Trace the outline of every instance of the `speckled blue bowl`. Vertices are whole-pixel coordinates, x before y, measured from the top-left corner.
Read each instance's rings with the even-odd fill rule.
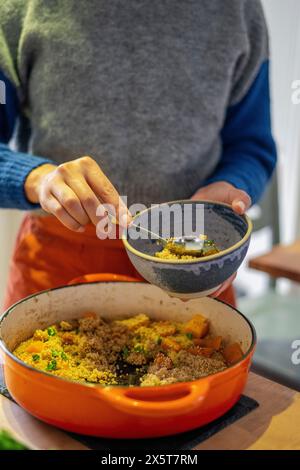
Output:
[[[130,260],[143,278],[166,291],[171,295],[185,298],[202,297],[212,293],[239,268],[248,250],[252,228],[252,223],[246,215],[241,216],[235,213],[229,205],[208,201],[196,201],[185,200],[176,201],[154,206],[138,214],[134,219],[134,223],[146,227],[149,216],[153,216],[153,211],[160,211],[163,206],[177,203],[182,208],[188,204],[192,205],[190,214],[196,209],[198,204],[202,204],[204,208],[204,234],[213,240],[221,251],[216,254],[194,260],[165,260],[154,256],[156,252],[162,249],[155,239],[135,239],[136,229],[129,227],[127,232],[123,234],[123,242]],[[155,233],[161,234],[161,226],[153,224],[150,229]]]

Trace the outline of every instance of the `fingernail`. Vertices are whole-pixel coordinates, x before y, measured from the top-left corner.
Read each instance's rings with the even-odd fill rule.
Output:
[[[246,206],[244,202],[242,201],[238,201],[234,204],[236,204],[236,206],[238,206],[242,212],[245,212],[246,208]]]
[[[81,226],[83,227],[80,227],[75,231],[80,232],[84,232],[85,231],[85,227]]]
[[[131,218],[127,213],[120,216],[120,225],[126,228],[131,220]]]
[[[104,217],[106,214],[107,216],[107,212],[105,208],[102,204],[99,204],[97,208],[96,215],[99,217]]]

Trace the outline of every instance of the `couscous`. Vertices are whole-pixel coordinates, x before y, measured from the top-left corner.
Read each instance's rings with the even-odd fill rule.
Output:
[[[199,238],[203,240],[203,246],[201,250],[196,254],[188,250],[183,247],[181,248],[174,244],[174,239],[172,238],[168,239],[166,244],[162,250],[156,252],[155,256],[162,259],[179,260],[193,260],[205,257],[214,254],[218,253],[220,251],[213,240],[209,240],[206,235],[199,235]]]
[[[243,354],[239,344],[235,343],[225,346],[222,338],[209,333],[209,321],[201,314],[195,315],[187,322],[153,321],[144,313],[129,318],[116,320],[109,322],[92,313],[85,313],[82,318],[70,321],[62,321],[43,330],[36,330],[31,338],[23,342],[15,349],[14,354],[20,359],[31,366],[48,373],[67,379],[87,383],[93,383],[105,385],[139,385],[144,386],[161,385],[193,380],[221,371],[240,359]]]

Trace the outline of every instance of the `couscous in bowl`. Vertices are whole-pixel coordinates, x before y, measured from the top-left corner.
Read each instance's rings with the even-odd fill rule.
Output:
[[[211,201],[198,201],[184,200],[170,202],[154,206],[138,214],[133,221],[135,226],[131,226],[123,234],[122,239],[128,255],[132,263],[141,276],[152,284],[157,286],[166,291],[170,295],[182,298],[195,298],[210,295],[237,271],[245,257],[249,246],[252,228],[252,223],[246,215],[241,216],[234,212],[229,205]],[[151,231],[161,236],[161,218],[159,214],[163,211],[165,220],[168,213],[164,208],[170,208],[170,213],[173,206],[181,208],[181,221],[185,220],[188,227],[193,227],[195,215],[200,208],[203,213],[203,229],[202,234],[213,240],[220,252],[208,256],[192,259],[159,258],[157,254],[158,250],[163,250],[163,246],[159,246],[156,239],[152,237],[138,237],[136,226],[151,227]],[[170,235],[172,238],[173,222],[170,218]],[[183,235],[190,235],[190,233],[183,233]],[[163,224],[169,221],[164,220]]]

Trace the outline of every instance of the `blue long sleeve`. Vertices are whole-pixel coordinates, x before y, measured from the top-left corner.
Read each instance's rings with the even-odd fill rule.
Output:
[[[252,203],[256,203],[260,198],[275,167],[277,158],[276,148],[271,131],[270,106],[269,77],[269,64],[267,60],[262,65],[256,78],[244,98],[237,104],[228,108],[224,125],[221,134],[223,151],[220,161],[213,175],[207,180],[206,184],[218,181],[227,181],[239,189],[246,191],[252,199]]]
[[[51,160],[31,155],[26,153],[22,153],[11,150],[7,144],[12,137],[19,111],[19,107],[17,93],[10,81],[0,72],[0,79],[5,83],[5,94],[6,104],[0,104],[0,208],[13,208],[27,210],[38,208],[40,205],[30,203],[26,197],[24,186],[26,178],[31,171],[41,165],[47,163],[53,163]]]

